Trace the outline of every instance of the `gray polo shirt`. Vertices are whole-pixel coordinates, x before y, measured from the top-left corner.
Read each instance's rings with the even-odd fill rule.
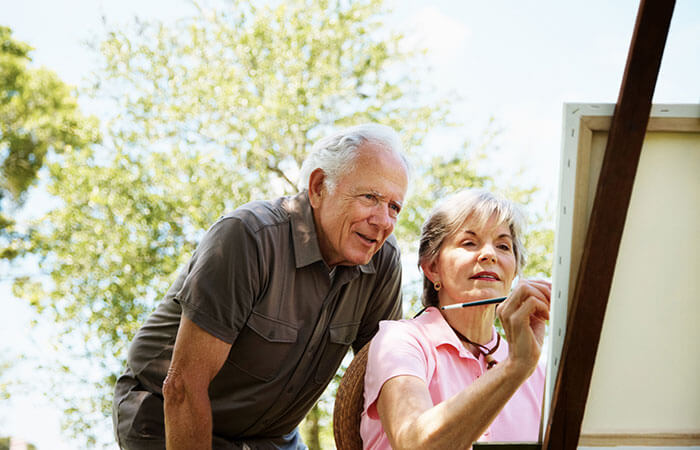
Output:
[[[356,352],[375,335],[379,320],[401,318],[401,274],[400,253],[392,235],[368,264],[354,267],[338,266],[332,272],[322,259],[307,193],[303,192],[293,197],[284,197],[271,202],[253,202],[218,220],[207,232],[188,263],[157,308],[137,334],[129,349],[127,373],[118,382],[115,397],[115,426],[129,434],[144,432],[154,438],[162,432],[157,426],[163,417],[153,418],[153,412],[145,413],[139,404],[162,401],[161,387],[169,366],[178,325],[182,313],[209,333],[232,345],[228,358],[209,387],[215,436],[233,441],[283,436],[293,431],[327,386],[351,344]],[[129,395],[136,388],[140,395]]]

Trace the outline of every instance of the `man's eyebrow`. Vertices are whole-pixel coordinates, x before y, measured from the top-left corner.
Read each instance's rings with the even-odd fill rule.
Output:
[[[370,189],[369,192],[370,193],[379,199],[379,200],[398,205],[401,209],[402,205],[403,207],[402,202],[394,200],[387,200],[386,196],[380,192]]]
[[[369,191],[370,195],[371,194],[384,201],[385,197],[381,192],[371,189]]]

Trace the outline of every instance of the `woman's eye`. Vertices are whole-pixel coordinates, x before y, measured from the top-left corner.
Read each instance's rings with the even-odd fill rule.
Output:
[[[466,246],[473,246],[476,244],[472,241],[466,241],[461,245]]]
[[[500,244],[498,247],[502,250],[506,251],[510,251],[510,246],[506,244]]]

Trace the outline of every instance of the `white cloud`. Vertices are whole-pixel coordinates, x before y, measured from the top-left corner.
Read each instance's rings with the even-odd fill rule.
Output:
[[[434,6],[428,6],[419,10],[409,17],[404,27],[406,31],[406,39],[404,44],[411,48],[423,48],[428,50],[428,56],[436,61],[450,60],[463,53],[471,33],[470,29],[463,23],[447,15]]]

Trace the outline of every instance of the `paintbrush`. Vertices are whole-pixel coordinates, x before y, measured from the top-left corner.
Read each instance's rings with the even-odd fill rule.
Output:
[[[464,307],[475,306],[493,304],[501,303],[507,299],[507,297],[497,297],[499,298],[494,298],[475,301],[465,303],[457,304],[453,304],[445,306],[440,307],[441,310],[445,310],[462,308]]]

